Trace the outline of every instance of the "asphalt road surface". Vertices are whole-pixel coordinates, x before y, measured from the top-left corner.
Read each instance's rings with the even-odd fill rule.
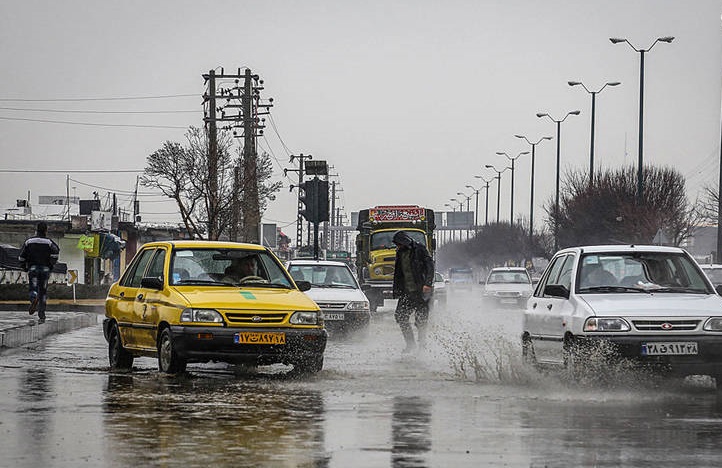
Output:
[[[107,347],[99,325],[49,338],[35,348],[2,352],[0,361],[0,467],[155,466],[406,467],[492,466],[535,467],[621,466],[648,467],[719,466],[722,455],[722,404],[710,379],[665,380],[612,369],[609,377],[578,383],[568,381],[562,372],[539,372],[522,364],[519,350],[520,310],[480,310],[477,293],[450,298],[447,309],[433,311],[429,348],[409,357],[400,354],[403,344],[390,307],[380,310],[366,336],[332,337],[328,345],[324,370],[314,377],[294,377],[283,365],[248,369],[220,364],[196,364],[184,376],[159,375],[155,359],[139,358],[131,375],[108,372]]]

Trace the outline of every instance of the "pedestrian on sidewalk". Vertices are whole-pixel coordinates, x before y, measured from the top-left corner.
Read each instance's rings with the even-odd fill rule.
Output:
[[[429,310],[429,302],[431,298],[434,275],[434,263],[425,245],[415,241],[405,231],[397,231],[392,240],[397,248],[393,286],[393,298],[399,298],[395,313],[395,320],[399,325],[406,344],[403,354],[411,352],[416,348],[416,341],[410,323],[410,316],[414,313],[414,322],[418,332],[418,343],[420,347],[424,347],[426,343],[426,332]]]
[[[28,273],[30,306],[29,311],[31,315],[38,311],[38,323],[44,323],[46,318],[47,290],[50,273],[58,260],[59,248],[57,244],[47,237],[48,225],[42,221],[37,224],[36,235],[27,239],[23,245],[19,257],[22,268]]]

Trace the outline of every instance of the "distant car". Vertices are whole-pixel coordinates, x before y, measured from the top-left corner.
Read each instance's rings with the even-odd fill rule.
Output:
[[[522,352],[526,359],[534,363],[563,365],[574,376],[592,362],[597,366],[622,359],[673,375],[709,375],[715,378],[718,391],[722,388],[722,299],[694,259],[683,249],[663,246],[610,245],[569,248],[556,252],[527,304],[523,320]]]
[[[447,281],[440,272],[435,272],[434,276],[433,289],[433,303],[443,307],[447,304]]]
[[[216,361],[257,365],[288,364],[303,372],[316,373],[322,369],[327,336],[320,308],[301,291],[310,288],[310,283],[294,282],[276,256],[268,249],[259,245],[231,242],[178,240],[154,242],[143,245],[126,269],[120,280],[111,286],[106,299],[106,317],[103,323],[103,331],[108,344],[108,354],[111,369],[131,370],[134,358],[142,356],[156,357],[160,372],[173,374],[185,371],[186,363]],[[241,278],[230,274],[238,261],[252,261],[254,271]]]
[[[316,302],[321,309],[326,327],[331,332],[340,332],[366,329],[370,323],[371,315],[369,301],[361,289],[358,282],[347,264],[341,261],[313,260],[290,260],[286,266],[293,279],[311,282],[311,288],[306,292],[307,296]]]
[[[713,284],[716,286],[722,285],[722,264],[704,264],[700,265],[702,269]]]
[[[526,302],[532,294],[533,288],[531,278],[526,268],[522,267],[497,267],[491,269],[484,283],[482,297],[486,305],[497,307],[511,307],[522,308],[526,306]]]
[[[470,268],[451,268],[449,271],[449,288],[451,292],[464,291],[471,291],[474,286],[474,281],[473,270]]]

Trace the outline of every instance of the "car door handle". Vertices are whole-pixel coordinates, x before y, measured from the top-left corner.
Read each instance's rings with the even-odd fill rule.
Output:
[[[125,293],[124,292],[120,292],[120,297],[124,297],[125,295]]]
[[[548,304],[547,307],[548,310],[551,310],[553,305],[552,304]]]
[[[532,309],[535,309],[537,307],[537,303],[536,302],[532,304]]]
[[[140,300],[144,299],[143,298],[143,294],[141,293],[137,295],[137,299]]]

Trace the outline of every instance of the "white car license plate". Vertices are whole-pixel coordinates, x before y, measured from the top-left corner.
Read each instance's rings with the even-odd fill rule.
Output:
[[[648,342],[646,343],[642,343],[641,352],[642,356],[659,355],[694,355],[698,354],[698,347],[697,342]]]
[[[516,304],[517,302],[517,300],[515,299],[502,299],[501,298],[500,303],[505,304]]]
[[[342,313],[325,313],[324,315],[324,319],[327,320],[344,320],[344,314]]]

